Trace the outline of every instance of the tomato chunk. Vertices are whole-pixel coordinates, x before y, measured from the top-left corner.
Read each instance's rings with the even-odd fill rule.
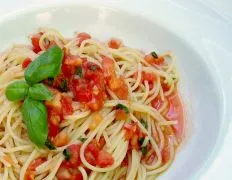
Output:
[[[114,159],[112,155],[106,151],[105,150],[101,150],[100,152],[99,150],[99,153],[97,157],[97,165],[103,168],[104,167],[106,167],[112,165],[114,163]]]
[[[128,114],[123,110],[121,109],[117,109],[115,113],[115,119],[118,120],[126,120],[128,118]]]
[[[34,180],[35,174],[35,170],[39,165],[43,164],[46,160],[46,158],[45,158],[40,157],[36,159],[31,162],[26,171],[24,179],[27,180]]]
[[[137,127],[135,123],[126,123],[123,128],[124,128],[124,129],[126,132],[125,137],[127,140],[131,139],[134,134],[135,134]]]
[[[38,33],[33,35],[32,34],[31,40],[32,46],[33,44],[33,51],[36,53],[40,52],[41,50],[39,43],[39,42],[41,35],[42,34]]]
[[[159,110],[163,104],[163,102],[159,96],[157,97],[153,100],[151,102],[152,107],[153,107],[157,110]]]
[[[72,101],[71,97],[70,97],[63,95],[61,98],[62,113],[63,116],[67,115],[71,115],[73,112]]]
[[[91,37],[88,33],[82,32],[81,34],[80,32],[77,36],[77,46],[80,46],[84,40],[90,39]]]
[[[147,54],[144,58],[144,60],[148,62],[149,64],[154,65],[162,65],[164,62],[165,61],[163,57],[158,57],[156,58],[152,56],[154,55],[150,54]]]
[[[69,146],[68,146],[67,150],[69,151],[70,155],[70,159],[68,160],[66,160],[62,162],[62,166],[68,168],[77,168],[80,164],[81,166],[80,152],[81,144],[73,144]]]
[[[110,48],[117,49],[121,46],[122,43],[119,39],[113,38],[109,40],[111,41],[108,42],[108,45]]]
[[[172,126],[175,134],[176,134],[178,141],[181,141],[183,135],[184,129],[184,121],[183,108],[179,97],[177,93],[175,91],[175,93],[169,96],[168,99],[168,106],[169,108],[167,113],[166,116],[169,120],[177,120],[178,122],[179,123]]]
[[[26,58],[23,62],[22,64],[22,68],[25,69],[27,68],[32,61],[30,58]]]

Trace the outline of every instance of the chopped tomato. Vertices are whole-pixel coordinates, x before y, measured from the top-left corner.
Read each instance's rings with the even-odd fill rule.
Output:
[[[91,37],[88,33],[82,32],[81,34],[80,32],[77,36],[77,46],[80,46],[83,41],[91,38]]]
[[[26,171],[24,179],[27,180],[34,180],[35,174],[35,170],[39,165],[43,164],[46,160],[46,158],[42,158],[40,157],[36,159],[31,162]]]
[[[114,89],[114,93],[118,96],[117,97],[122,100],[127,100],[128,98],[129,92],[128,91],[128,87],[125,82],[123,78],[122,77],[123,82],[122,80],[122,86],[119,88],[115,90]]]
[[[165,92],[169,90],[170,88],[170,86],[166,83],[164,83],[163,79],[161,82],[161,85],[163,89],[164,92],[165,90]]]
[[[67,97],[69,96],[62,95],[61,100],[62,111],[62,115],[71,115],[73,112],[72,101],[71,97]]]
[[[32,61],[30,58],[26,58],[23,62],[22,64],[22,68],[25,69],[27,68]]]
[[[127,140],[131,139],[136,132],[137,127],[135,123],[126,123],[123,128],[124,128],[125,132],[126,130],[125,137]]]
[[[160,65],[164,63],[164,59],[165,58],[161,57],[156,58],[151,55],[153,54],[147,54],[144,58],[144,60],[148,62],[149,64],[154,65],[155,64],[156,65]]]
[[[118,49],[122,43],[119,39],[112,38],[108,43],[108,45],[109,47],[114,49]]]
[[[168,97],[168,111],[166,115],[166,116],[170,121],[173,120],[177,120],[178,122],[179,123],[172,126],[175,134],[176,134],[178,140],[180,141],[182,139],[184,127],[184,123],[183,108],[179,97],[177,93],[175,91],[175,93],[169,96]]]
[[[48,122],[48,132],[49,130],[48,135],[50,138],[57,136],[57,134],[58,134],[60,129],[59,126],[52,123]]]
[[[103,69],[104,75],[105,78],[109,78],[115,73],[114,70],[114,61],[111,59],[105,56],[102,56],[103,61],[102,62]]]
[[[74,100],[82,102],[87,102],[91,100],[92,96],[90,84],[88,84],[88,82],[84,79],[73,79],[70,86],[72,87],[70,88],[73,92],[74,96]]]
[[[127,154],[121,164],[123,167],[127,167],[128,165],[128,157]]]
[[[128,118],[128,114],[123,110],[121,109],[117,109],[115,113],[115,119],[118,120],[126,120]]]
[[[69,136],[68,138],[67,132],[66,134],[64,131],[61,131],[59,134],[58,133],[54,139],[54,141],[53,141],[55,146],[60,147],[65,145],[68,144],[69,140]]]
[[[58,179],[59,180],[70,180],[72,177],[72,175],[70,171],[68,171],[70,170],[62,167],[60,167],[57,172],[56,176]]]
[[[68,168],[75,168],[79,166],[80,164],[81,166],[80,152],[81,144],[71,144],[73,145],[68,146],[67,150],[69,151],[70,155],[70,159],[68,160],[66,160],[62,162],[62,166]]]
[[[112,155],[106,151],[105,150],[101,150],[100,152],[99,150],[99,153],[97,157],[97,165],[103,168],[104,167],[106,167],[112,165],[114,163],[114,159]]]
[[[146,81],[145,80],[149,82],[147,83],[151,83],[155,81],[156,77],[153,73],[143,72],[142,73],[142,82]]]
[[[64,64],[75,66],[80,66],[82,63],[82,59],[78,56],[70,55],[66,55],[64,62]]]
[[[84,104],[90,109],[94,111],[96,111],[102,108],[104,103],[105,95],[106,97],[105,90],[105,83],[102,69],[96,64],[84,60],[82,65],[83,71],[83,78],[73,78],[70,84],[70,88],[74,95],[74,100],[79,101],[82,103],[86,103]]]
[[[98,145],[101,150],[104,146],[106,142],[104,137],[101,137],[98,144]]]
[[[66,77],[70,78],[71,76],[75,74],[76,68],[75,66],[66,64],[62,64],[62,67],[61,67],[63,75]]]
[[[96,113],[92,115],[92,121],[89,127],[90,130],[94,130],[101,122],[103,119],[102,115],[98,113]]]
[[[151,102],[152,107],[156,109],[157,110],[159,110],[161,107],[163,103],[163,102],[159,96],[157,97],[153,100]]]
[[[139,150],[139,146],[138,142],[139,136],[136,134],[134,134],[131,139],[130,144],[133,149],[138,150]]]
[[[62,72],[65,77],[70,77],[76,73],[76,68],[81,65],[83,60],[78,56],[70,55],[65,55],[63,64],[62,65]]]
[[[77,37],[81,38],[80,37],[88,39],[92,38],[91,37],[88,33],[82,32],[80,33],[79,34],[78,32]]]
[[[165,147],[162,151],[161,153],[162,157],[162,162],[165,164],[170,158],[170,149],[167,147]]]
[[[108,84],[109,84],[109,88],[113,91],[114,91],[122,87],[124,82],[124,79],[121,77],[119,77],[119,78],[114,75],[112,76],[111,77]]]
[[[67,169],[61,166],[58,170],[57,175],[56,173],[56,177],[59,179],[57,180],[83,180],[83,179],[82,175],[80,171],[75,169]]]
[[[31,40],[33,47],[33,51],[36,53],[40,52],[41,50],[39,43],[39,42],[41,35],[42,34],[39,33],[32,35]]]

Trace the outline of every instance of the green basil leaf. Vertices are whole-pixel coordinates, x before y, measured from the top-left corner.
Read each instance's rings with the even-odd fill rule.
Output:
[[[81,79],[83,77],[82,68],[83,67],[77,67],[76,72],[76,73]]]
[[[32,99],[39,100],[51,100],[53,97],[53,95],[46,86],[41,83],[37,84],[36,84],[30,87],[29,90],[28,96],[32,98]]]
[[[65,155],[65,160],[68,160],[66,161],[70,160],[71,156],[71,154],[69,150],[70,149],[64,149],[63,152],[64,157]]]
[[[97,67],[95,65],[91,65],[89,68],[90,70],[95,71],[97,70]]]
[[[48,149],[53,150],[57,149],[56,148],[56,147],[48,138],[45,143],[45,145]]]
[[[53,78],[59,74],[60,73],[63,56],[63,51],[57,46],[53,46],[34,60],[26,70],[24,75],[26,80],[29,84],[34,84],[39,82],[45,79],[49,78]]]
[[[47,114],[47,110],[43,102],[31,99],[32,98],[27,97],[24,101],[23,105],[22,106],[22,110],[23,120],[27,128],[28,135],[31,141],[39,147],[43,147],[47,139],[48,133]]]
[[[25,97],[26,97],[28,93],[29,85],[24,81],[18,81],[14,82],[7,86],[6,91],[5,93],[8,100],[12,101],[16,101],[25,99]]]
[[[129,112],[129,111],[128,107],[127,107],[122,104],[118,104],[114,107],[117,109],[125,110],[123,111],[128,114]]]
[[[138,140],[139,145],[143,146],[142,145],[145,139],[144,137],[140,137]]]
[[[141,147],[141,151],[144,157],[147,153],[147,146],[143,146],[145,147]]]
[[[58,89],[62,92],[67,92],[69,90],[67,80],[63,79],[65,80],[62,80],[58,87]]]
[[[144,128],[148,129],[146,128],[148,128],[148,124],[147,123],[144,119],[140,119],[141,124],[145,127]]]
[[[84,142],[88,139],[84,137],[79,137],[78,140],[82,141],[80,142]]]
[[[151,54],[156,60],[158,57],[157,53],[154,51],[152,51]]]

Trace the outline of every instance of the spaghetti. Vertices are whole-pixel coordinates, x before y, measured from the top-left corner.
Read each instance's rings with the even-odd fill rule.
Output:
[[[142,180],[155,179],[170,166],[174,159],[177,148],[183,140],[183,111],[177,91],[178,76],[175,66],[175,57],[169,52],[158,56],[155,52],[145,55],[143,52],[124,46],[120,40],[114,38],[105,43],[99,42],[86,33],[77,33],[74,39],[66,39],[57,31],[53,29],[40,29],[38,33],[31,36],[32,47],[24,45],[15,45],[1,54],[0,61],[0,179],[39,180],[43,179],[50,180],[54,179],[61,180],[86,180],[123,179],[130,180],[137,179]],[[59,53],[63,53],[60,67],[51,62],[57,58]],[[34,69],[36,62],[44,63],[39,75],[32,77],[40,68]],[[50,71],[54,68],[53,74],[44,75],[49,65]],[[45,118],[44,128],[39,127]],[[59,73],[55,75],[55,68],[59,69]],[[46,143],[41,137],[45,133]],[[51,58],[48,63],[43,60],[47,58]],[[47,94],[39,95],[41,91]],[[42,132],[37,136],[36,132]],[[37,112],[34,116],[32,111]],[[43,112],[42,107],[46,107]]]

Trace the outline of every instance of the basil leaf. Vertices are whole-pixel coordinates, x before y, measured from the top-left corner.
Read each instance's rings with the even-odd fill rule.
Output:
[[[84,137],[79,137],[78,140],[82,141],[80,142],[84,142],[88,139]]]
[[[69,90],[67,80],[62,80],[58,87],[58,89],[62,92],[67,92]]]
[[[114,107],[117,109],[125,110],[123,111],[128,114],[129,113],[129,109],[125,106],[122,104],[118,104]]]
[[[46,52],[45,52],[35,59],[26,70],[24,75],[26,80],[29,84],[34,84],[39,82],[45,79],[49,78],[53,78],[59,74],[60,73],[63,56],[63,51],[57,46],[53,46]]]
[[[64,157],[65,155],[65,160],[67,160],[67,161],[71,158],[71,154],[69,150],[70,149],[64,149],[63,152]]]
[[[147,122],[143,119],[140,120],[141,124],[145,127],[143,128],[146,128],[147,130],[148,126]]]
[[[32,98],[27,97],[24,102],[22,106],[22,110],[23,120],[27,128],[28,134],[31,141],[39,147],[45,146],[44,145],[47,139],[48,134],[47,115],[47,110],[43,102],[31,99]]]
[[[145,139],[144,137],[140,137],[138,140],[139,145],[143,146],[142,145]]]
[[[156,59],[158,58],[158,56],[154,50],[152,53],[151,51],[151,55]]]
[[[97,67],[95,65],[91,65],[89,68],[90,70],[95,71],[96,71]]]
[[[83,77],[82,68],[83,67],[77,67],[76,72],[76,73],[81,79]]]
[[[46,86],[41,83],[37,84],[36,84],[29,88],[29,91],[28,96],[35,100],[51,100],[53,97],[53,95]]]
[[[45,143],[45,145],[48,149],[53,150],[57,149],[56,148],[56,147],[48,138]]]
[[[14,82],[7,86],[6,91],[5,93],[8,100],[13,101],[23,100],[27,95],[28,93],[29,85],[24,81],[18,81]]]
[[[147,146],[143,146],[145,147],[141,147],[141,151],[144,156],[147,154]]]

